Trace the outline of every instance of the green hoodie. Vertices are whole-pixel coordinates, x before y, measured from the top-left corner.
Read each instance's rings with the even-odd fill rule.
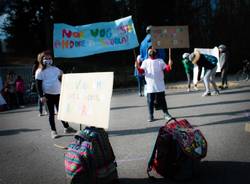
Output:
[[[186,58],[182,60],[183,66],[184,64],[185,73],[189,73],[189,74],[193,72],[193,68],[194,66],[191,61],[187,58]]]

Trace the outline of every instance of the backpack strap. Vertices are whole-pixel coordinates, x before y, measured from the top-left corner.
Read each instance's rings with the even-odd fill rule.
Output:
[[[176,122],[177,121],[176,118],[172,117],[170,117],[172,118],[168,120],[165,124],[166,125],[173,120]]]

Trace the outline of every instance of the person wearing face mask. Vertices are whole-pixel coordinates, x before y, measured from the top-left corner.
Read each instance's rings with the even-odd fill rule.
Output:
[[[40,54],[39,55],[39,61],[42,66],[42,70],[38,73],[36,79],[38,92],[40,97],[40,100],[44,103],[46,102],[48,107],[49,113],[49,121],[51,129],[51,136],[53,139],[58,137],[58,135],[56,129],[54,115],[54,108],[55,106],[58,112],[58,110],[60,93],[61,84],[60,80],[63,73],[60,69],[54,66],[52,66],[53,62],[51,54],[49,51],[45,51]],[[69,126],[70,125],[66,122],[62,121],[62,122],[64,129],[64,133],[74,133],[77,131],[76,130]]]
[[[158,102],[162,108],[164,115],[164,119],[169,121],[172,117],[171,116],[168,112],[167,104],[165,98],[165,88],[164,75],[164,71],[169,72],[171,71],[172,67],[172,61],[170,58],[168,64],[167,64],[162,60],[164,59],[157,58],[157,51],[153,48],[152,48],[148,50],[148,52],[149,58],[143,61],[142,65],[140,66],[137,60],[135,63],[135,66],[138,70],[139,73],[144,73],[147,86],[146,90],[147,94],[147,101],[149,114],[149,118],[148,121],[150,122],[154,121],[154,115],[153,117],[154,109],[154,102],[157,95]]]

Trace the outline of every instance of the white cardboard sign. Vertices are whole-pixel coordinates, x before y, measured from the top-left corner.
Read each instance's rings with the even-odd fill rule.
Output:
[[[110,105],[112,93],[113,85],[113,78],[114,80],[113,72],[101,72],[99,73],[82,73],[68,74],[64,74],[62,78],[61,91],[59,106],[58,119],[79,124],[83,124],[87,126],[93,126],[101,128],[108,129],[109,125]]]

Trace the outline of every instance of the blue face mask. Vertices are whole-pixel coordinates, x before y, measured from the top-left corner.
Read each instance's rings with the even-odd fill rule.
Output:
[[[48,60],[44,59],[43,62],[44,65],[49,66],[53,64],[53,61],[52,60]]]

